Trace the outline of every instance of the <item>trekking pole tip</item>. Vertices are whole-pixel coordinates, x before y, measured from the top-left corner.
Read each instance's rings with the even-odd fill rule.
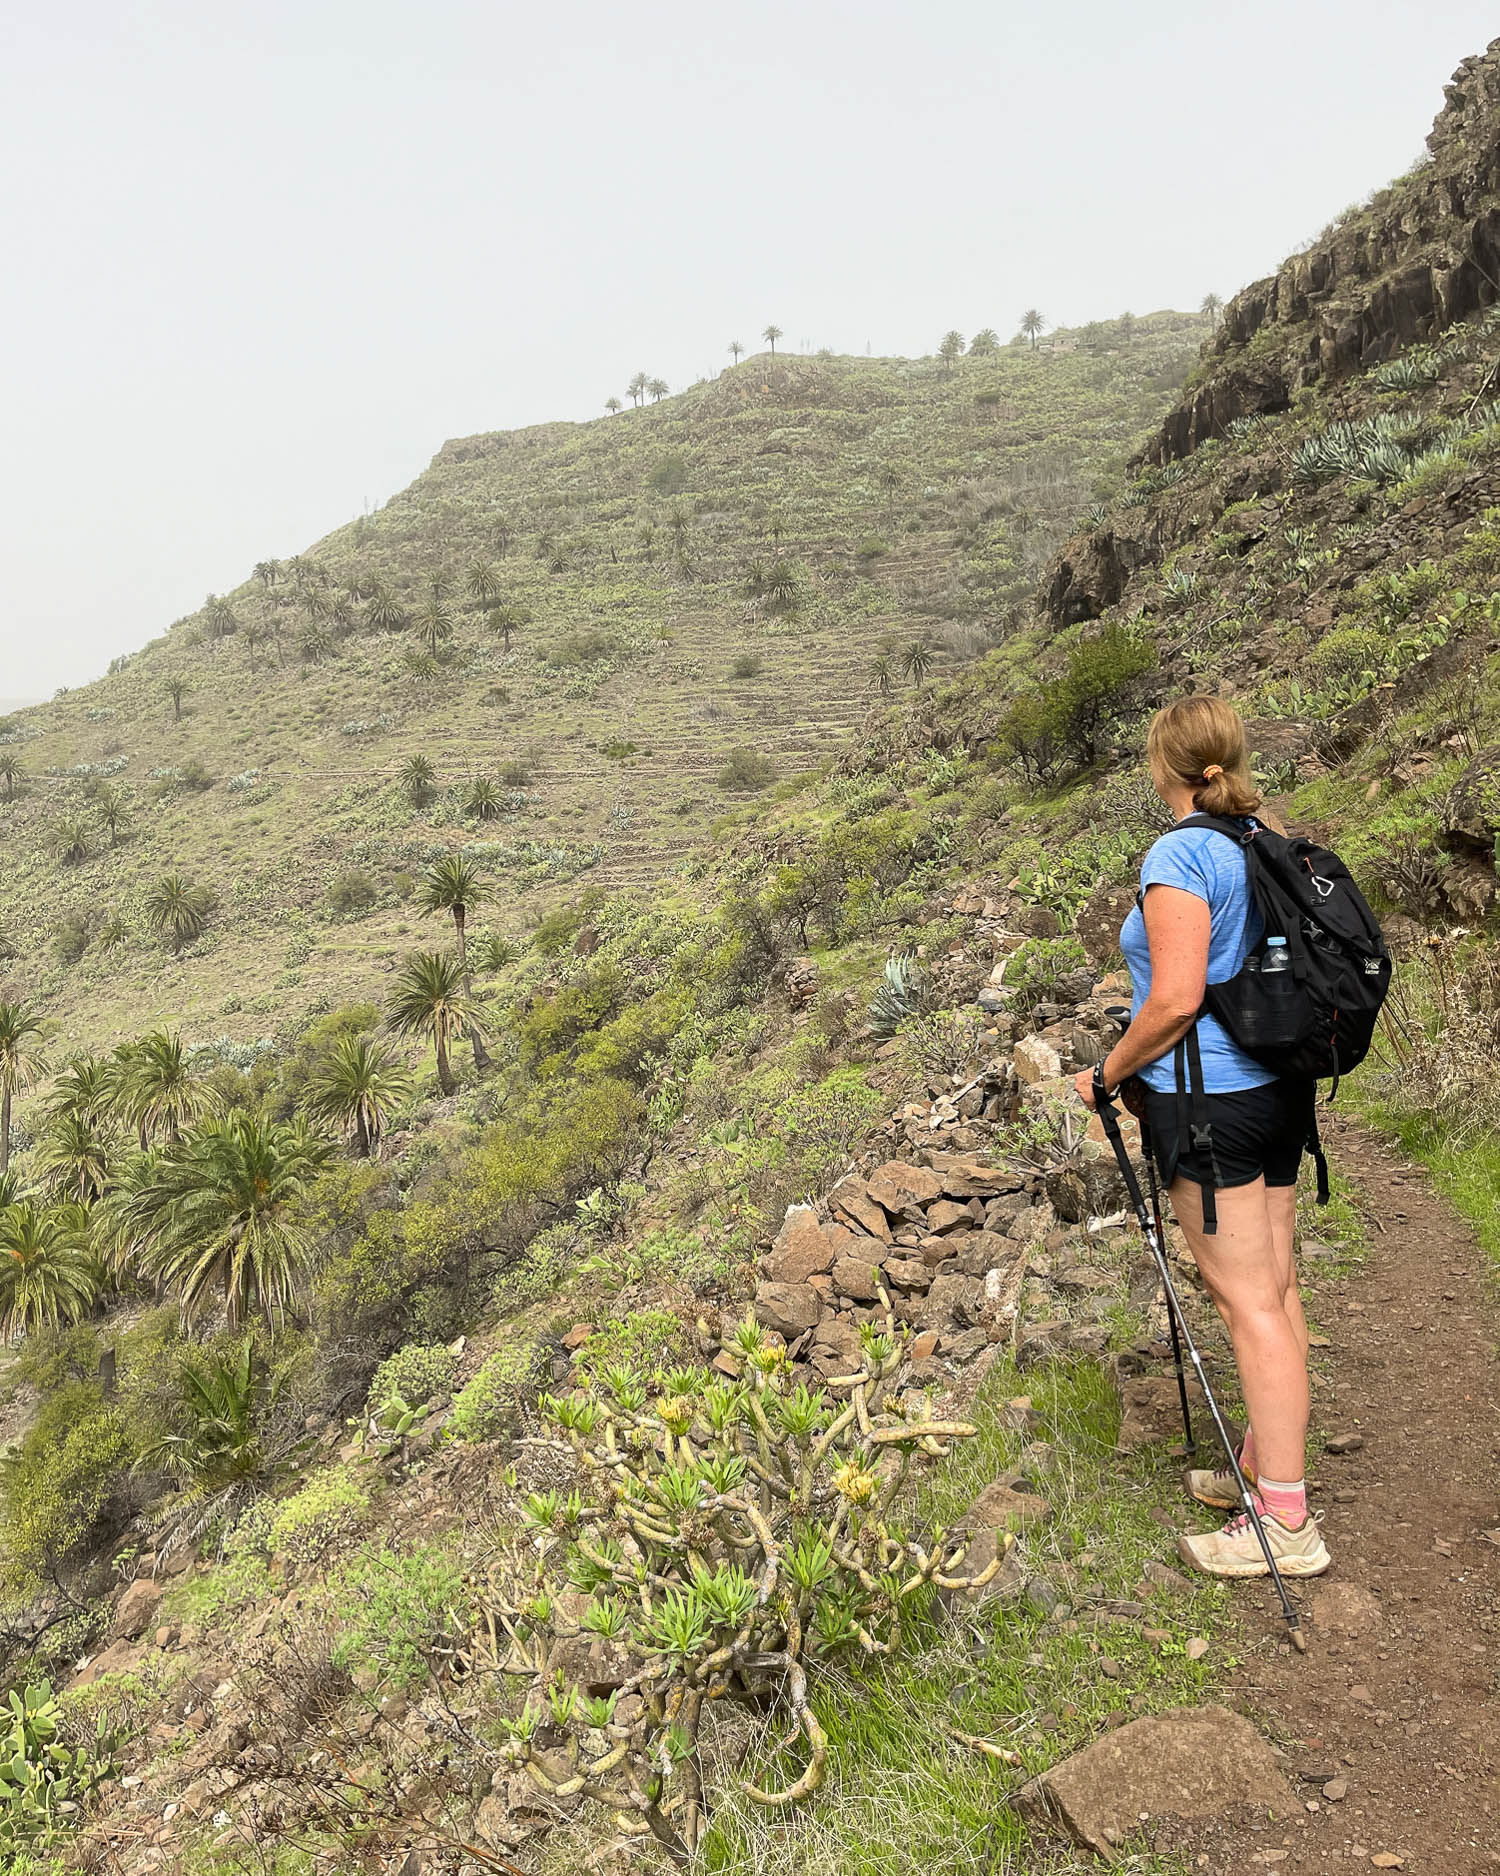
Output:
[[[1289,1628],[1289,1637],[1294,1650],[1300,1654],[1306,1654],[1308,1650],[1308,1642],[1306,1634],[1299,1625],[1294,1625]]]

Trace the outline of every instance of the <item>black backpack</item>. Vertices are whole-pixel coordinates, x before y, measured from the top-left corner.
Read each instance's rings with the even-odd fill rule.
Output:
[[[1202,1013],[1213,1014],[1238,1047],[1283,1079],[1333,1079],[1332,1099],[1340,1077],[1365,1059],[1390,984],[1392,963],[1380,926],[1344,864],[1331,852],[1302,837],[1282,836],[1255,822],[1198,813],[1176,824],[1178,829],[1207,828],[1236,841],[1246,856],[1250,889],[1264,925],[1261,939],[1233,978],[1206,985]],[[1195,1024],[1174,1052],[1179,1100],[1190,1107],[1192,1141],[1213,1167],[1211,1131],[1207,1121]],[[1314,1119],[1308,1145],[1317,1166],[1319,1204],[1328,1202],[1327,1169]],[[1284,938],[1291,968],[1267,973],[1263,968],[1271,938]],[[1204,1184],[1204,1229],[1211,1232],[1217,1224],[1211,1186]]]

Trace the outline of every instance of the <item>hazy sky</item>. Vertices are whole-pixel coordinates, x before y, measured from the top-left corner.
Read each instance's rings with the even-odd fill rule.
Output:
[[[778,322],[791,345],[920,354],[949,327],[1010,331],[1029,303],[1062,324],[1226,296],[1416,158],[1452,68],[1497,30],[1492,7],[1469,0],[1262,0],[1251,10],[1198,0],[866,0],[866,4],[505,4],[498,0],[9,0],[0,12],[0,358],[6,381],[0,419],[0,697],[39,695],[89,678],[267,555],[286,556],[410,481],[447,437],[560,417],[592,417],[638,368],[682,386],[727,364],[726,345]]]

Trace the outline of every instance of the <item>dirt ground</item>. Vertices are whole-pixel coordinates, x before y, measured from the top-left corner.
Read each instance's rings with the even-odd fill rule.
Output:
[[[1369,1256],[1346,1278],[1304,1269],[1309,1312],[1330,1344],[1315,1351],[1314,1427],[1324,1441],[1357,1434],[1363,1443],[1343,1456],[1319,1449],[1309,1479],[1335,1565],[1324,1577],[1299,1586],[1310,1648],[1294,1655],[1268,1584],[1246,1589],[1237,1700],[1283,1748],[1303,1809],[1289,1824],[1222,1825],[1188,1842],[1189,1862],[1218,1875],[1281,1866],[1291,1869],[1384,1868],[1457,1876],[1500,1869],[1500,1481],[1495,1294],[1480,1246],[1418,1169],[1359,1127],[1343,1120],[1326,1127],[1330,1155],[1356,1188],[1373,1240]]]

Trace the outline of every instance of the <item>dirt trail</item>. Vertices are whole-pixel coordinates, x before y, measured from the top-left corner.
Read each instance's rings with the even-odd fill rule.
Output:
[[[1309,1310],[1331,1345],[1315,1351],[1314,1427],[1327,1437],[1357,1432],[1364,1444],[1345,1457],[1318,1451],[1309,1480],[1335,1562],[1331,1573],[1302,1587],[1311,1645],[1305,1658],[1292,1655],[1268,1593],[1242,1592],[1246,1604],[1237,1700],[1283,1745],[1305,1809],[1289,1825],[1218,1831],[1192,1841],[1190,1859],[1206,1870],[1394,1868],[1452,1876],[1500,1870],[1500,1392],[1495,1348],[1500,1323],[1481,1248],[1417,1167],[1348,1121],[1325,1129],[1335,1164],[1358,1186],[1361,1208],[1372,1222],[1370,1255],[1348,1278],[1321,1275],[1314,1261],[1305,1270]]]

